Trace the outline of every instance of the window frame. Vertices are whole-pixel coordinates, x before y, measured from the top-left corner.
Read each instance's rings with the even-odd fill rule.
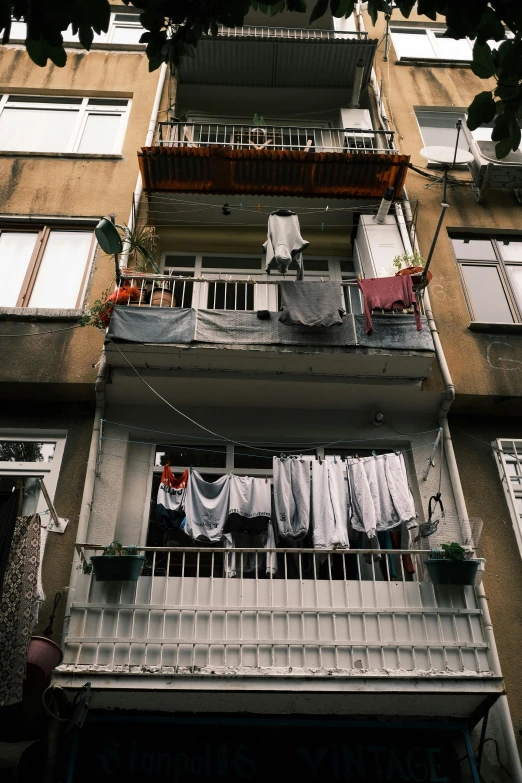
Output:
[[[522,261],[513,261],[507,262],[503,259],[497,243],[503,239],[502,234],[460,234],[453,232],[448,235],[468,308],[471,320],[475,323],[489,323],[493,325],[504,322],[479,320],[475,315],[472,299],[466,281],[462,266],[492,267],[498,270],[499,277],[513,321],[504,323],[511,324],[522,324],[522,301],[519,302],[510,281],[507,266],[522,266]],[[490,241],[496,259],[483,260],[477,259],[458,259],[452,239],[466,239],[485,240]],[[509,236],[515,241],[522,241],[522,235]]]
[[[510,514],[513,528],[517,542],[520,556],[522,559],[522,514],[517,511],[517,499],[522,505],[522,439],[500,438],[491,443],[494,452],[502,486]],[[519,467],[520,478],[519,483],[521,487],[517,490],[514,489],[513,484],[509,477],[507,456],[510,456],[514,454],[516,462]],[[508,444],[513,448],[513,452],[506,451]]]
[[[161,255],[160,268],[163,275],[167,269],[177,268],[170,265],[166,266],[166,257],[194,257],[195,263],[193,268],[184,267],[180,264],[180,272],[173,276],[173,280],[178,279],[182,280],[183,276],[198,278],[203,283],[194,289],[193,298],[191,306],[195,309],[207,309],[209,283],[218,281],[227,282],[241,281],[248,278],[252,279],[267,280],[269,277],[265,271],[266,256],[263,252],[257,253],[216,253],[195,251],[191,252],[172,251],[164,250]],[[352,279],[347,272],[342,272],[341,263],[353,260],[346,257],[319,256],[314,254],[309,256],[309,261],[328,261],[328,270],[322,271],[306,270],[306,255],[305,259],[305,280],[310,280],[323,278],[336,282],[346,282]],[[202,258],[220,258],[225,256],[231,258],[258,259],[260,263],[259,270],[247,269],[243,270],[223,267],[223,269],[203,270]],[[252,312],[258,310],[267,309],[274,312],[278,310],[278,293],[276,285],[261,285],[255,287],[253,309],[247,311]],[[292,270],[285,278],[291,280],[295,278],[296,270]],[[279,276],[272,275],[273,281],[277,282]],[[356,282],[356,274],[354,269],[353,281]]]
[[[106,105],[89,105],[89,101],[99,99],[110,101],[112,97],[102,96],[53,96],[12,93],[0,93],[0,121],[4,110],[17,108],[22,111],[30,109],[60,111],[69,112],[76,111],[78,115],[67,145],[66,149],[56,152],[48,152],[36,150],[27,150],[25,154],[36,154],[57,155],[71,153],[88,156],[95,155],[106,156],[121,155],[132,104],[131,98],[113,98],[117,101],[126,100],[126,106]],[[82,137],[90,115],[111,115],[120,117],[120,122],[111,152],[102,153],[90,152],[78,152]],[[62,102],[54,104],[50,101],[37,102],[40,97],[61,99],[69,97],[76,101],[69,104]],[[0,152],[11,153],[19,151],[1,148]],[[11,97],[20,98],[14,103],[8,103]]]
[[[63,458],[67,436],[67,430],[36,430],[24,428],[1,428],[0,433],[0,440],[5,441],[54,442],[56,445],[52,461],[48,462],[16,462],[0,461],[0,476],[18,476],[28,478],[43,478],[51,501],[54,500]],[[47,509],[47,504],[42,492],[40,491],[36,512],[41,513]]]
[[[135,44],[129,43],[119,43],[113,41],[114,32],[117,27],[126,27],[139,28],[143,34],[145,30],[141,24],[139,18],[140,13],[134,13],[129,9],[120,11],[113,11],[110,16],[110,23],[108,31],[99,34],[95,33],[92,48],[96,48],[96,45],[111,44],[115,46],[130,46],[145,47],[147,44],[136,42]],[[79,44],[79,34],[73,35],[69,26],[66,31],[62,31],[63,43],[66,48],[72,44]],[[129,17],[135,16],[136,22],[116,20],[116,15],[125,15]],[[21,36],[11,36],[11,42],[25,41],[26,35]],[[13,18],[11,23],[24,25],[26,23]]]
[[[94,231],[91,226],[76,224],[69,225],[35,224],[20,224],[0,225],[0,236],[4,233],[28,233],[36,235],[35,243],[24,279],[20,288],[15,308],[31,309],[29,304],[43,259],[47,244],[52,232],[64,231],[69,233],[73,231],[80,231],[84,233],[92,233],[91,241],[82,276],[74,309],[80,309],[84,301],[89,274],[93,261],[96,244]],[[72,309],[70,308],[40,308],[44,309]]]
[[[454,62],[464,64],[472,62],[473,56],[473,42],[468,38],[455,40],[467,42],[470,54],[469,59],[465,59],[443,56],[440,52],[437,33],[445,33],[447,28],[444,26],[406,25],[398,23],[390,25],[390,34],[393,44],[395,53],[399,61],[416,61],[423,60],[437,62]],[[414,55],[401,54],[394,38],[394,32],[400,34],[419,34],[420,31],[425,34],[432,51],[432,56],[421,57]]]

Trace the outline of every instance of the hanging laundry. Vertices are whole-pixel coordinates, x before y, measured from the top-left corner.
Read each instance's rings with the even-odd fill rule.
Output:
[[[236,531],[255,536],[267,531],[271,515],[271,495],[270,484],[263,478],[254,478],[246,476],[230,475],[230,505],[228,518],[224,527],[224,532],[227,533]]]
[[[262,553],[256,552],[232,552],[226,555],[225,574],[228,578],[233,578],[242,574],[255,572],[264,573],[268,576],[275,577],[277,573],[277,554],[273,552]],[[255,548],[275,549],[276,545],[275,535],[273,526],[270,521],[267,531],[257,536],[248,535],[241,532],[236,532],[226,536],[225,543],[225,548],[243,548],[248,549]]]
[[[403,524],[408,528],[416,526],[416,515],[414,503],[408,484],[406,470],[402,455],[398,454],[387,454],[376,457],[369,457],[351,460],[348,465],[348,473],[353,509],[351,524],[355,529],[366,533],[371,540],[378,531],[388,530]]]
[[[268,239],[263,245],[263,250],[266,254],[266,271],[268,275],[272,269],[276,269],[282,274],[286,274],[293,259],[297,264],[297,279],[302,281],[304,273],[302,253],[310,244],[301,237],[298,217],[295,213],[287,209],[280,209],[271,213],[268,222]]]
[[[313,537],[314,548],[320,549],[343,548],[349,548],[348,531],[348,492],[343,463],[325,460],[321,463],[317,460],[312,460],[312,503]]]
[[[281,313],[279,320],[287,325],[297,325],[311,327],[327,327],[342,324],[342,317],[345,313],[342,297],[342,286],[337,282],[299,281],[301,282],[286,281],[279,284],[279,288],[281,296]]]
[[[176,478],[171,470],[169,461],[167,461],[164,467],[157,496],[157,504],[156,511],[158,523],[171,530],[176,530],[180,529],[185,513],[183,506],[186,487],[189,475],[188,470],[184,471],[180,477]]]
[[[200,541],[216,543],[222,541],[224,536],[223,530],[229,511],[230,475],[220,476],[215,482],[207,482],[197,471],[191,470],[186,489],[185,502],[186,521],[185,532],[196,541]]]
[[[297,458],[274,458],[273,464],[274,504],[278,531],[281,537],[296,540],[303,538],[308,532],[310,521],[310,462]]]
[[[358,284],[364,296],[364,306],[366,333],[371,334],[373,330],[371,313],[372,309],[379,309],[390,310],[394,308],[405,309],[413,306],[417,330],[422,330],[422,326],[418,304],[415,297],[411,276],[400,276],[358,280]]]

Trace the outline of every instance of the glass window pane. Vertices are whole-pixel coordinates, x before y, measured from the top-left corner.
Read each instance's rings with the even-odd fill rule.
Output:
[[[516,265],[509,265],[505,268],[507,268],[509,278],[514,291],[515,295],[518,304],[522,309],[522,266]]]
[[[123,44],[135,44],[139,43],[139,40],[144,31],[141,25],[115,25],[112,32],[111,42]]]
[[[470,61],[472,58],[472,49],[467,39],[454,39],[444,37],[444,32],[435,32],[437,55],[439,58],[449,60],[459,60]]]
[[[167,255],[165,258],[165,267],[173,269],[183,268],[183,269],[187,268],[192,269],[195,267],[195,256],[187,256]]]
[[[457,136],[456,121],[465,118],[465,113],[460,111],[430,111],[416,110],[416,114],[422,137],[425,146],[447,146],[454,147],[456,142]],[[459,136],[459,148],[468,150],[469,146],[462,131]]]
[[[0,236],[0,278],[2,282],[0,289],[0,307],[12,307],[16,305],[29,264],[38,234],[27,232],[3,232]]]
[[[65,309],[75,309],[92,240],[92,233],[79,231],[52,231],[48,240],[29,303],[30,307]]]
[[[505,261],[518,261],[522,262],[522,241],[517,240],[513,241],[507,239],[503,240],[496,240],[502,257]]]
[[[462,269],[474,312],[474,320],[481,322],[502,323],[512,323],[513,319],[507,301],[497,268],[493,266],[479,266],[462,264]]]
[[[11,25],[10,40],[25,40],[26,36],[26,23],[22,21],[12,20]]]
[[[56,442],[18,441],[0,441],[0,461],[17,462],[52,462],[56,447]]]
[[[218,445],[206,446],[179,446],[167,444],[165,445],[160,444],[156,447],[155,460],[155,467],[163,467],[168,459],[172,466],[187,468],[191,466],[195,468],[222,468],[226,467],[226,447]]]
[[[468,260],[486,260],[484,261],[496,260],[494,250],[490,240],[457,239],[453,238],[451,240],[455,254],[457,259]]]
[[[399,57],[408,57],[424,59],[434,58],[436,55],[428,38],[425,30],[407,30],[404,28],[392,28],[392,39],[396,52]]]
[[[68,147],[78,115],[77,110],[61,110],[13,107],[5,107],[0,117],[0,149],[18,151],[45,152],[68,152]]]
[[[239,258],[217,257],[202,257],[202,269],[251,269],[260,270],[261,266],[261,262],[260,258]]]
[[[89,113],[82,134],[80,142],[78,146],[78,152],[97,154],[110,154],[116,152],[115,148],[115,144],[121,121],[121,115],[117,114],[101,114]]]

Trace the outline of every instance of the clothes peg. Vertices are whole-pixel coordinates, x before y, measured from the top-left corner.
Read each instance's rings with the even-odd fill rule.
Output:
[[[337,459],[335,453],[334,456],[334,464],[337,464]]]
[[[225,203],[222,208],[222,214],[225,216],[229,216],[231,213],[231,211],[228,203]]]
[[[355,457],[359,462],[360,458],[359,455],[356,453],[355,456]]]
[[[322,465],[322,460],[320,456],[318,457],[319,461],[319,464]]]
[[[321,225],[321,230],[324,230],[324,221]]]
[[[280,460],[284,461],[286,459],[286,455],[283,453],[281,453],[280,456]]]
[[[265,484],[269,483],[268,482],[268,477],[269,476],[265,475]]]
[[[243,209],[243,206],[241,202],[240,204],[240,211],[244,210]]]
[[[327,212],[329,208],[329,207],[327,204],[325,210]]]
[[[300,461],[303,462],[304,462],[302,454],[300,454],[299,457]]]
[[[375,450],[372,450],[372,456],[375,457],[377,456]]]
[[[257,208],[258,213],[260,213],[261,209],[261,205],[259,204],[258,203]]]

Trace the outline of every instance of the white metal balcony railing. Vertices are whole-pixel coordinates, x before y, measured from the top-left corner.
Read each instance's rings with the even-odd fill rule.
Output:
[[[123,302],[126,306],[206,309],[214,310],[253,311],[265,309],[275,311],[279,310],[279,279],[257,280],[254,276],[247,278],[234,276],[233,274],[219,274],[198,278],[176,274],[166,275],[136,274],[129,270],[125,270],[118,288],[118,298],[123,286],[130,286],[138,290],[132,299]],[[346,312],[356,314],[362,313],[362,297],[356,281],[347,282],[340,282]],[[316,284],[321,285],[320,278]]]
[[[375,153],[388,154],[397,152],[394,145],[394,132],[382,130],[363,130],[356,128],[294,127],[290,126],[230,124],[185,122],[165,122],[158,122],[154,145],[162,147],[200,148],[214,146],[227,147],[238,150],[278,150],[331,153]]]
[[[326,670],[346,671],[373,670],[479,675],[492,671],[474,587],[435,587],[428,581],[423,581],[425,550],[340,550],[163,548],[141,548],[147,561],[137,582],[97,582],[90,573],[79,573],[65,648],[64,667],[99,667],[98,671],[126,671],[145,666],[169,671],[227,673],[233,670],[251,674],[293,668],[310,675]],[[77,544],[83,564],[100,547],[89,544]]]
[[[230,38],[239,37],[247,37],[259,39],[270,39],[272,38],[294,40],[355,40],[366,39],[368,35],[367,31],[362,32],[356,31],[335,31],[330,29],[308,28],[290,28],[271,26],[256,26],[248,25],[239,27],[231,27],[219,26],[217,36]]]

